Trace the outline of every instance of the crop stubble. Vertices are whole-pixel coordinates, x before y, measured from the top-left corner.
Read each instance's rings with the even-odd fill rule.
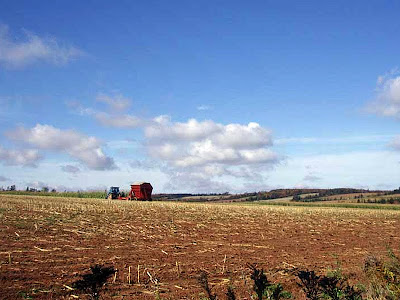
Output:
[[[198,299],[201,292],[196,280],[200,270],[207,271],[214,290],[222,294],[230,279],[240,297],[249,299],[248,289],[244,287],[244,282],[248,276],[247,263],[255,263],[267,270],[270,278],[281,282],[298,298],[302,299],[292,275],[284,270],[296,267],[325,272],[339,260],[345,273],[352,273],[361,279],[361,267],[367,254],[379,255],[384,253],[387,246],[398,249],[400,236],[400,211],[355,209],[231,205],[192,203],[136,202],[113,201],[94,199],[59,198],[0,195],[0,275],[1,297],[5,299],[17,299],[24,295],[32,295],[38,298],[68,298],[77,293],[67,288],[94,264],[112,265],[119,270],[115,276],[107,285],[107,296],[116,299],[154,299],[155,290],[165,299]],[[132,273],[128,279],[129,266]]]

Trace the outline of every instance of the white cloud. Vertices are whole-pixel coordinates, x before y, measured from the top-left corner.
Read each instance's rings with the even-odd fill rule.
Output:
[[[22,67],[39,61],[43,61],[58,65],[62,65],[67,63],[73,59],[84,54],[82,51],[70,45],[61,44],[60,42],[53,38],[47,37],[41,37],[25,30],[22,42],[10,36],[8,27],[4,25],[0,25],[0,63],[10,67]]]
[[[4,148],[0,146],[0,162],[2,162],[6,165],[19,165],[32,167],[36,167],[36,163],[41,159],[41,157],[37,150],[30,149],[22,150],[12,150],[4,149]]]
[[[398,71],[394,70],[388,74],[379,76],[377,80],[376,95],[375,99],[368,106],[368,111],[380,115],[390,117],[400,118],[400,76]]]
[[[98,94],[96,98],[97,101],[102,102],[107,104],[114,110],[121,111],[126,109],[130,107],[131,105],[131,99],[125,97],[120,94],[118,94],[114,96],[110,96],[103,94]]]
[[[80,168],[76,166],[72,165],[64,165],[66,166],[61,166],[61,170],[65,172],[75,174],[80,172]]]
[[[41,149],[67,153],[72,157],[75,158],[84,164],[90,169],[97,170],[107,170],[115,168],[114,160],[110,157],[106,156],[101,148],[101,142],[95,137],[84,135],[73,130],[62,130],[49,125],[45,125],[37,124],[34,128],[28,129],[21,127],[6,133],[9,138],[17,141],[21,141]]]
[[[153,120],[145,129],[145,134],[148,139],[152,140],[161,141],[159,140],[168,141],[194,141],[205,138],[210,135],[220,131],[223,126],[212,121],[208,120],[200,122],[195,119],[190,119],[184,123],[178,122],[172,123],[169,116],[162,115],[155,118]]]
[[[225,190],[228,186],[224,185],[221,178],[226,176],[238,178],[245,178],[251,180],[264,180],[260,173],[260,169],[269,169],[278,163],[282,159],[271,150],[272,142],[271,131],[262,127],[256,123],[250,123],[246,125],[236,124],[229,124],[225,125],[208,120],[204,121],[199,121],[195,119],[190,119],[186,122],[172,122],[168,116],[159,116],[145,127],[145,143],[148,153],[152,158],[164,161],[167,165],[166,173],[170,176],[171,181],[165,188],[172,188],[174,183],[179,184],[180,178],[187,178],[194,190],[199,190],[201,186],[205,185],[211,182],[220,190]]]
[[[377,94],[375,100],[368,105],[368,111],[376,114],[388,117],[392,117],[400,119],[400,73],[398,69],[395,69],[387,74],[379,76],[377,80],[377,89],[376,87]],[[395,150],[400,150],[400,136],[398,136],[393,138],[391,142],[389,143],[389,147]]]
[[[150,155],[157,158],[168,160],[176,166],[183,167],[200,166],[212,163],[234,165],[261,164],[275,163],[279,160],[277,155],[267,148],[272,145],[271,132],[256,123],[250,123],[247,125],[233,124],[223,125],[209,120],[200,122],[194,119],[191,119],[184,123],[178,122],[175,123],[165,116],[155,118],[153,123],[145,128],[145,134],[147,145]]]

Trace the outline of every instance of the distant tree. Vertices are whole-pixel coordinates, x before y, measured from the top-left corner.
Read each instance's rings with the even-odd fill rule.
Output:
[[[301,201],[301,196],[299,195],[294,195],[292,199],[292,201]]]
[[[51,191],[52,193],[56,193],[56,189],[54,187]]]
[[[26,191],[29,192],[29,186],[27,186]]]
[[[15,185],[11,185],[10,190],[11,191],[15,191],[16,190],[16,186]]]
[[[48,187],[44,187],[43,186],[42,191],[47,193],[48,191],[49,193],[49,188]]]

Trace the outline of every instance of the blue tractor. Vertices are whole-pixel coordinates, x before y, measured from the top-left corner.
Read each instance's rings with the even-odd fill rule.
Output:
[[[121,198],[121,194],[119,188],[120,187],[110,187],[110,188],[107,194],[106,199],[111,199],[109,200],[115,199],[119,199]]]

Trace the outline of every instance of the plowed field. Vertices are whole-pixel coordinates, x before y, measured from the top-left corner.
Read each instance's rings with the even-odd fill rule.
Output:
[[[103,293],[103,299],[156,299],[156,293],[163,299],[201,299],[203,294],[196,280],[201,269],[209,273],[209,280],[214,289],[223,299],[227,284],[235,286],[238,299],[250,299],[250,285],[244,286],[249,274],[247,263],[255,263],[265,270],[272,281],[278,281],[298,299],[304,299],[295,282],[295,278],[288,270],[295,268],[310,269],[323,273],[340,263],[344,272],[362,280],[362,266],[367,255],[382,255],[388,246],[396,250],[400,243],[400,211],[366,209],[228,205],[221,204],[107,201],[107,200],[0,195],[0,299],[57,299],[88,298],[69,287],[94,264],[113,266],[119,271],[108,282]]]

